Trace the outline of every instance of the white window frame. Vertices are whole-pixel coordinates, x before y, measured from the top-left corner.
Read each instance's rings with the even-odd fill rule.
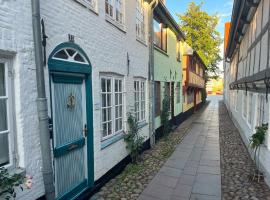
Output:
[[[97,13],[98,9],[98,0],[75,0],[85,6],[87,8]]]
[[[143,5],[144,1],[143,3],[144,0],[136,0],[136,38],[144,43],[146,42],[146,32],[145,15],[145,10]]]
[[[15,131],[14,124],[15,126],[14,117],[14,107],[13,98],[14,100],[13,94],[14,96],[13,89],[13,81],[12,79],[13,75],[13,71],[11,63],[11,61],[7,59],[4,59],[0,58],[0,63],[3,63],[5,68],[5,74],[6,96],[4,96],[0,97],[0,99],[6,99],[7,101],[6,107],[7,109],[7,130],[3,131],[0,131],[0,134],[7,134],[8,132],[9,152],[9,163],[5,165],[1,166],[7,168],[11,168],[15,167]]]
[[[105,12],[106,20],[108,20],[108,21],[122,30],[125,31],[125,0],[105,0]],[[117,20],[116,17],[117,6],[117,2],[118,2],[120,1],[122,6],[121,7],[121,12],[120,12],[122,15],[122,21]],[[112,5],[112,13],[109,13],[106,12],[106,6],[108,3],[111,7]],[[113,15],[111,16],[110,14],[111,14]]]
[[[146,120],[146,79],[134,79],[134,114],[136,119],[138,123],[145,122]],[[139,86],[139,90],[136,90],[135,86],[136,84],[137,82]],[[136,110],[136,103],[140,104],[139,105],[139,110]],[[136,101],[136,96],[138,93],[138,101]],[[139,119],[138,120],[137,113],[139,117]]]
[[[125,104],[124,97],[124,87],[125,89],[124,82],[124,78],[120,76],[108,75],[101,75],[100,78],[100,90],[101,108],[101,140],[103,141],[116,135],[124,131],[124,108]],[[102,92],[102,79],[106,79],[111,81],[111,92],[109,92],[111,95],[111,107],[110,105],[111,111],[111,120],[109,121],[103,121],[103,109],[108,107],[102,107],[102,94],[108,93],[106,92]],[[117,92],[117,94],[122,94],[122,104],[116,106],[122,106],[122,117],[118,117],[116,120],[115,114],[116,114],[115,94],[116,96],[115,87],[115,81],[118,80],[122,81],[122,92]],[[103,136],[103,124],[110,122],[112,123],[112,133],[108,135],[108,132],[106,136]],[[116,127],[116,125],[115,125],[117,119],[123,119],[122,120],[122,129],[120,129],[117,131],[115,131]],[[107,97],[106,95],[106,99],[107,101]]]

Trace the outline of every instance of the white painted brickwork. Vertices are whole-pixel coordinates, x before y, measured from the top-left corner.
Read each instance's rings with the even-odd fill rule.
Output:
[[[134,88],[133,81],[133,77],[148,78],[148,61],[149,55],[148,46],[137,41],[136,38],[136,1],[127,0],[125,4],[125,10],[126,32],[121,31],[116,27],[105,20],[105,0],[98,0],[97,14],[91,11],[74,0],[41,0],[41,15],[45,22],[46,32],[48,37],[47,44],[47,57],[57,45],[68,41],[68,34],[75,35],[75,43],[79,45],[87,54],[91,62],[93,69],[92,73],[93,81],[93,105],[100,105],[100,87],[99,80],[100,72],[104,72],[117,73],[123,75],[125,80],[125,94],[126,112],[130,111],[134,104]],[[36,199],[44,194],[44,189],[41,171],[41,166],[42,168],[36,104],[36,85],[34,55],[33,49],[31,5],[31,0],[0,0],[0,55],[8,55],[13,62],[14,72],[15,70],[14,80],[16,120],[16,132],[18,151],[18,166],[26,169],[26,173],[34,176],[33,181],[33,189],[19,193],[18,199],[27,200]],[[94,106],[94,159],[95,181],[103,175],[127,155],[126,146],[123,140],[115,143],[101,151],[101,114],[100,110]],[[48,67],[45,68],[47,96],[49,100],[49,90]],[[141,129],[141,133],[148,139],[149,126],[148,125]],[[129,55],[130,63],[129,76],[127,76],[127,52]],[[146,119],[148,123],[148,117],[148,102],[146,103]],[[146,98],[148,98],[148,84],[146,84]]]
[[[18,193],[17,199],[23,199],[28,200],[35,199],[43,195],[44,193],[43,181],[41,171],[41,156],[37,117],[36,100],[36,84],[35,69],[33,47],[32,28],[31,7],[30,0],[0,0],[0,57],[7,56],[12,62],[14,73],[14,98],[15,104],[14,106],[16,118],[16,133],[11,134],[17,138],[17,141],[14,146],[17,146],[18,161],[17,166],[24,168],[28,174],[33,176],[33,189]]]

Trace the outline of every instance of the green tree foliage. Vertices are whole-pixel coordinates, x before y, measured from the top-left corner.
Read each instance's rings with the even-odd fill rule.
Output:
[[[203,3],[198,4],[191,2],[188,7],[188,10],[183,14],[177,14],[180,20],[180,24],[181,30],[186,34],[186,40],[187,44],[191,46],[200,56],[206,65],[207,69],[207,75],[211,74],[215,77],[218,71],[218,63],[222,60],[220,56],[220,47],[222,40],[220,34],[217,30],[217,26],[219,22],[219,18],[218,14],[210,15],[206,12],[202,10]]]

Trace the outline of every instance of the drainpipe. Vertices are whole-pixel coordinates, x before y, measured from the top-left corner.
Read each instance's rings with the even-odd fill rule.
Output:
[[[150,81],[149,90],[150,101],[149,104],[149,109],[151,114],[149,114],[150,118],[149,120],[150,124],[149,128],[150,128],[149,132],[150,142],[151,147],[153,147],[155,144],[155,98],[154,100],[155,94],[155,90],[154,83],[155,85],[154,78],[154,47],[153,40],[154,36],[153,27],[153,12],[155,8],[158,4],[158,0],[152,0],[149,4],[150,9],[148,18],[149,20],[149,83]]]
[[[50,139],[48,121],[48,117],[47,102],[45,89],[44,74],[43,64],[42,49],[41,41],[40,10],[40,0],[31,0],[32,12],[32,24],[33,32],[34,46],[35,56],[36,70],[37,92],[37,106],[39,125],[39,132],[41,149],[42,159],[42,171],[45,190],[45,195],[47,200],[51,200],[54,199],[54,195],[53,172],[52,167],[51,150]]]

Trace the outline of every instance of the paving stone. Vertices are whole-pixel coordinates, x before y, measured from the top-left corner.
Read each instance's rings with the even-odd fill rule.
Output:
[[[215,196],[206,195],[198,194],[192,194],[190,198],[190,200],[221,200],[221,197]]]
[[[173,188],[177,185],[178,179],[178,177],[173,177],[164,175],[159,173],[160,174],[157,174],[153,180],[152,180],[150,184],[154,184],[161,185],[168,187]]]
[[[179,178],[181,175],[183,171],[183,170],[178,169],[165,166],[163,166],[159,172],[159,174],[167,176],[175,177]]]
[[[142,194],[142,195],[147,196],[153,197],[157,199],[168,200],[171,195],[172,195],[173,191],[173,189],[171,188],[165,187],[161,185],[158,185],[150,184],[144,191]]]
[[[215,185],[203,184],[198,182],[194,182],[196,183],[193,185],[192,193],[194,193],[208,195],[221,196],[221,187],[220,183],[219,185]]]
[[[220,167],[206,166],[199,166],[197,172],[200,173],[212,174],[216,174],[219,175],[220,173]]]
[[[179,181],[179,184],[188,185],[192,186],[194,182],[195,178],[196,177],[192,175],[182,174]]]
[[[198,173],[195,178],[197,184],[198,183],[204,184],[215,185],[220,185],[221,183],[221,177],[220,175],[206,174],[202,174]]]
[[[174,196],[176,196],[188,198],[190,197],[192,189],[192,186],[180,184],[178,184],[174,190],[173,193]]]

